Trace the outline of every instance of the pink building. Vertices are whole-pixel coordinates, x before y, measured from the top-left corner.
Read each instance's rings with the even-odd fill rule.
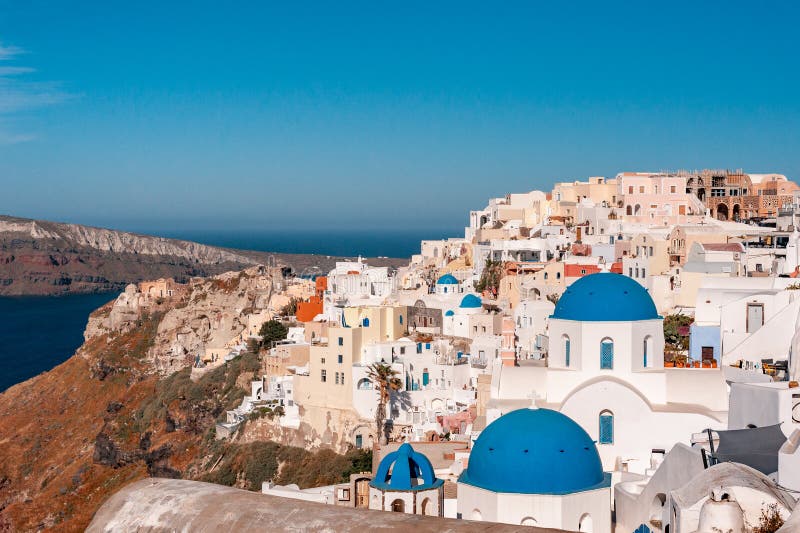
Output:
[[[628,221],[661,225],[684,223],[702,216],[705,212],[705,207],[693,194],[686,192],[686,180],[684,176],[637,172],[625,172],[617,175],[616,179],[618,187],[618,204]]]

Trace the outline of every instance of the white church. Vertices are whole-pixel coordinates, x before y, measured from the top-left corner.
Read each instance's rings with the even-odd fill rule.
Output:
[[[490,399],[487,404],[487,424],[509,411],[532,404],[563,413],[580,425],[596,443],[604,471],[647,472],[653,450],[669,450],[673,445],[702,430],[727,428],[728,392],[722,370],[715,368],[664,368],[663,321],[646,289],[632,279],[619,274],[599,273],[580,278],[567,288],[549,319],[549,349],[547,366],[537,361],[527,361],[518,366],[496,366],[493,371]]]

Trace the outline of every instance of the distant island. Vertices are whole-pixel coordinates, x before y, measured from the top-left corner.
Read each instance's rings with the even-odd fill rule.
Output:
[[[329,271],[341,257],[311,254],[288,254],[227,249],[193,242],[73,224],[36,220],[0,215],[0,296],[42,295],[51,296],[78,293],[121,291],[127,284],[156,278],[171,278],[183,283],[194,277],[205,277],[274,261],[276,265],[290,268],[298,274],[312,267],[317,267],[322,271]],[[381,266],[398,266],[407,261],[402,259],[370,258],[370,264]]]

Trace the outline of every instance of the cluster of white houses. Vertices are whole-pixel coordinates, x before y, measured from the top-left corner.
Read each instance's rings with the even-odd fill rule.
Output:
[[[745,531],[756,526],[764,511],[776,513],[790,525],[800,483],[800,400],[797,326],[800,314],[800,248],[798,188],[781,175],[723,171],[624,173],[614,178],[557,184],[551,193],[535,191],[491,200],[485,209],[472,212],[463,238],[421,242],[421,252],[400,270],[371,267],[361,260],[340,264],[326,276],[307,283],[309,298],[299,306],[293,337],[269,350],[263,376],[232,421],[246,413],[249,403],[269,399],[286,407],[279,423],[290,429],[305,423],[324,434],[333,419],[344,443],[375,450],[375,469],[341,485],[306,490],[265,484],[264,492],[340,505],[587,532],[643,532]],[[379,442],[374,422],[379,392],[367,373],[373,362],[389,364],[403,383],[386,408],[390,442]]]

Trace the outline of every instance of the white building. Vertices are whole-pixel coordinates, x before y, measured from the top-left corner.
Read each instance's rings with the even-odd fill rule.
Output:
[[[487,408],[487,421],[534,398],[538,405],[560,411],[581,425],[598,444],[598,450],[606,470],[626,470],[643,472],[649,467],[651,450],[668,449],[686,436],[706,428],[721,429],[726,427],[728,403],[727,386],[721,370],[712,368],[686,369],[664,369],[663,320],[646,290],[632,279],[618,274],[600,273],[581,278],[569,286],[558,302],[549,322],[548,366],[527,365],[494,368],[491,395]]]

